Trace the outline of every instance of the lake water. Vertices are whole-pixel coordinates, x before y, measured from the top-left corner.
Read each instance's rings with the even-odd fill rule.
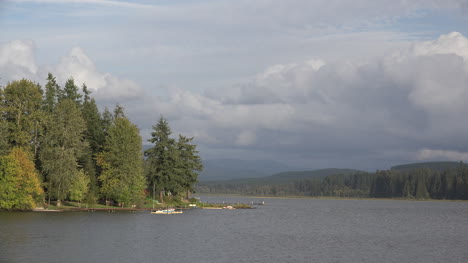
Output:
[[[265,205],[256,209],[240,210],[190,210],[178,215],[153,215],[145,212],[131,213],[84,212],[68,213],[36,213],[32,212],[16,213],[0,212],[0,263],[29,262],[176,262],[388,262],[468,262],[468,202],[439,202],[352,200],[276,199],[263,199],[232,197],[202,197],[203,201],[218,202],[222,201],[233,202],[265,201]]]

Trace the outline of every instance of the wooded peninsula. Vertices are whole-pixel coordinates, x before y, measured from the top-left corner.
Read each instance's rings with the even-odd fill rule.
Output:
[[[101,114],[87,86],[83,84],[81,90],[75,83],[73,78],[69,78],[63,87],[58,85],[55,77],[50,72],[44,89],[38,84],[26,79],[10,82],[4,87],[0,87],[0,209],[11,210],[28,210],[53,204],[60,207],[64,201],[72,201],[89,204],[101,203],[123,207],[138,207],[143,205],[146,200],[158,195],[160,201],[187,198],[197,180],[198,172],[202,170],[202,162],[192,138],[179,135],[177,139],[171,137],[172,132],[166,119],[162,115],[154,126],[149,141],[153,146],[143,152],[140,131],[126,116],[123,107],[118,104],[112,112],[105,108]]]

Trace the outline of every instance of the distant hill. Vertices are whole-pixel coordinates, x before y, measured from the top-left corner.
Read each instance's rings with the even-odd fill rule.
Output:
[[[335,175],[339,174],[341,175],[357,173],[362,172],[362,171],[351,169],[328,168],[327,169],[323,169],[308,171],[291,171],[278,173],[264,179],[270,179],[273,181],[288,181],[304,179],[317,178],[322,178],[331,175]]]
[[[275,161],[259,160],[249,160],[227,159],[215,159],[211,160],[203,160],[204,170],[199,175],[199,181],[216,181],[237,179],[246,178],[257,178],[269,176],[278,172],[294,170],[302,170],[299,168],[295,168]]]
[[[322,178],[331,175],[342,175],[363,172],[358,170],[348,169],[329,168],[327,169],[323,169],[308,171],[291,171],[276,173],[272,175],[259,178],[247,178],[235,179],[220,181],[216,180],[210,181],[205,181],[202,183],[232,184],[244,184],[248,185],[259,184],[281,184],[295,181],[305,179],[318,178]]]
[[[436,170],[443,171],[452,168],[456,168],[461,164],[458,162],[451,162],[445,161],[447,162],[429,162],[415,163],[400,165],[395,166],[391,167],[391,170],[406,171],[407,171],[419,168],[428,168]]]
[[[247,178],[256,178],[269,176],[276,173],[286,171],[297,171],[304,170],[304,168],[292,167],[279,162],[267,160],[251,160],[229,159],[212,159],[210,160],[203,160],[204,169],[198,176],[199,181],[217,181]],[[143,145],[143,151],[150,149],[153,145]]]

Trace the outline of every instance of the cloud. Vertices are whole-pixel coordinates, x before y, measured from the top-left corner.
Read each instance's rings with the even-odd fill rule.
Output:
[[[54,66],[51,71],[55,74],[60,83],[64,83],[69,77],[73,77],[77,84],[85,83],[91,91],[93,91],[96,98],[102,101],[116,102],[134,99],[141,97],[142,91],[140,87],[133,81],[116,77],[109,73],[102,73],[97,70],[95,64],[81,48],[76,47],[70,50],[68,55],[62,57],[58,65]]]
[[[1,73],[0,77],[9,80],[14,79],[27,78],[36,74],[38,70],[35,61],[34,55],[35,49],[33,41],[29,40],[15,40],[0,46],[0,69]]]
[[[117,7],[134,8],[146,8],[153,7],[150,5],[141,4],[135,3],[122,1],[100,0],[5,0],[10,2],[25,3],[39,3],[44,4],[42,3],[51,4],[85,4],[100,5]]]
[[[440,158],[454,160],[466,160],[468,133],[468,124],[465,120],[468,115],[468,63],[467,54],[468,38],[459,33],[453,32],[430,41],[420,41],[381,56],[360,61],[340,60],[331,61],[313,56],[289,63],[275,63],[236,85],[209,89],[199,92],[173,87],[167,89],[167,96],[143,95],[136,83],[100,71],[82,49],[74,48],[55,65],[50,67],[62,82],[72,75],[78,83],[85,82],[99,99],[120,98],[130,117],[141,129],[143,137],[147,138],[150,128],[161,114],[168,118],[174,132],[196,137],[196,142],[206,150],[205,156],[218,157],[218,151],[244,153],[239,158],[259,158],[263,156],[292,161],[299,161],[312,167],[341,166],[365,169],[388,167],[398,163]],[[27,56],[20,62],[13,63],[4,55],[0,56],[3,68],[21,68],[33,75],[32,68],[41,71],[34,63],[33,45],[24,44]]]
[[[244,146],[249,145],[254,143],[256,139],[256,135],[254,132],[250,131],[242,131],[238,136],[236,142],[237,144],[242,145]]]
[[[356,160],[356,165],[372,162],[380,163],[413,161],[430,156],[436,157],[442,152],[426,151],[417,156],[410,154],[422,148],[433,149],[437,147],[445,148],[447,152],[460,152],[460,143],[468,141],[468,124],[465,120],[468,115],[468,61],[464,58],[468,39],[459,33],[449,33],[431,41],[416,42],[406,48],[364,62],[340,61],[328,63],[320,59],[309,59],[293,63],[272,65],[249,80],[233,87],[207,90],[204,94],[183,90],[173,91],[172,95],[162,101],[156,102],[153,111],[168,114],[176,130],[185,134],[208,134],[213,140],[201,139],[204,145],[237,149],[249,149],[253,151],[287,153],[292,158],[308,159],[317,165],[328,163],[327,159],[341,160],[350,159]]]
[[[417,155],[417,159],[422,161],[429,160],[440,160],[459,161],[467,161],[468,159],[468,152],[461,152],[449,150],[441,150],[427,149],[423,149],[419,151]]]
[[[103,103],[113,103],[127,101],[142,97],[142,90],[134,81],[117,77],[109,73],[103,73],[98,70],[94,63],[82,49],[78,47],[72,48],[68,55],[62,57],[57,65],[38,66],[35,60],[35,46],[33,41],[29,40],[15,40],[0,46],[0,66],[2,82],[5,84],[10,81],[26,78],[44,84],[48,72],[53,73],[56,77],[58,82],[63,85],[69,77],[73,77],[77,85],[86,84],[90,90],[94,92],[94,96]]]

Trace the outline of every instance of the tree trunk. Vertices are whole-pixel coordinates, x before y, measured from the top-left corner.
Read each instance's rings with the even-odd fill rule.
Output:
[[[155,195],[155,184],[153,181],[153,196],[152,200],[153,198],[152,203],[152,209],[154,210]]]
[[[163,203],[164,203],[163,195],[163,191],[160,191],[159,196],[160,194],[160,202]]]
[[[59,199],[57,199],[57,204],[56,202],[57,207],[60,207],[61,205],[61,200]]]

